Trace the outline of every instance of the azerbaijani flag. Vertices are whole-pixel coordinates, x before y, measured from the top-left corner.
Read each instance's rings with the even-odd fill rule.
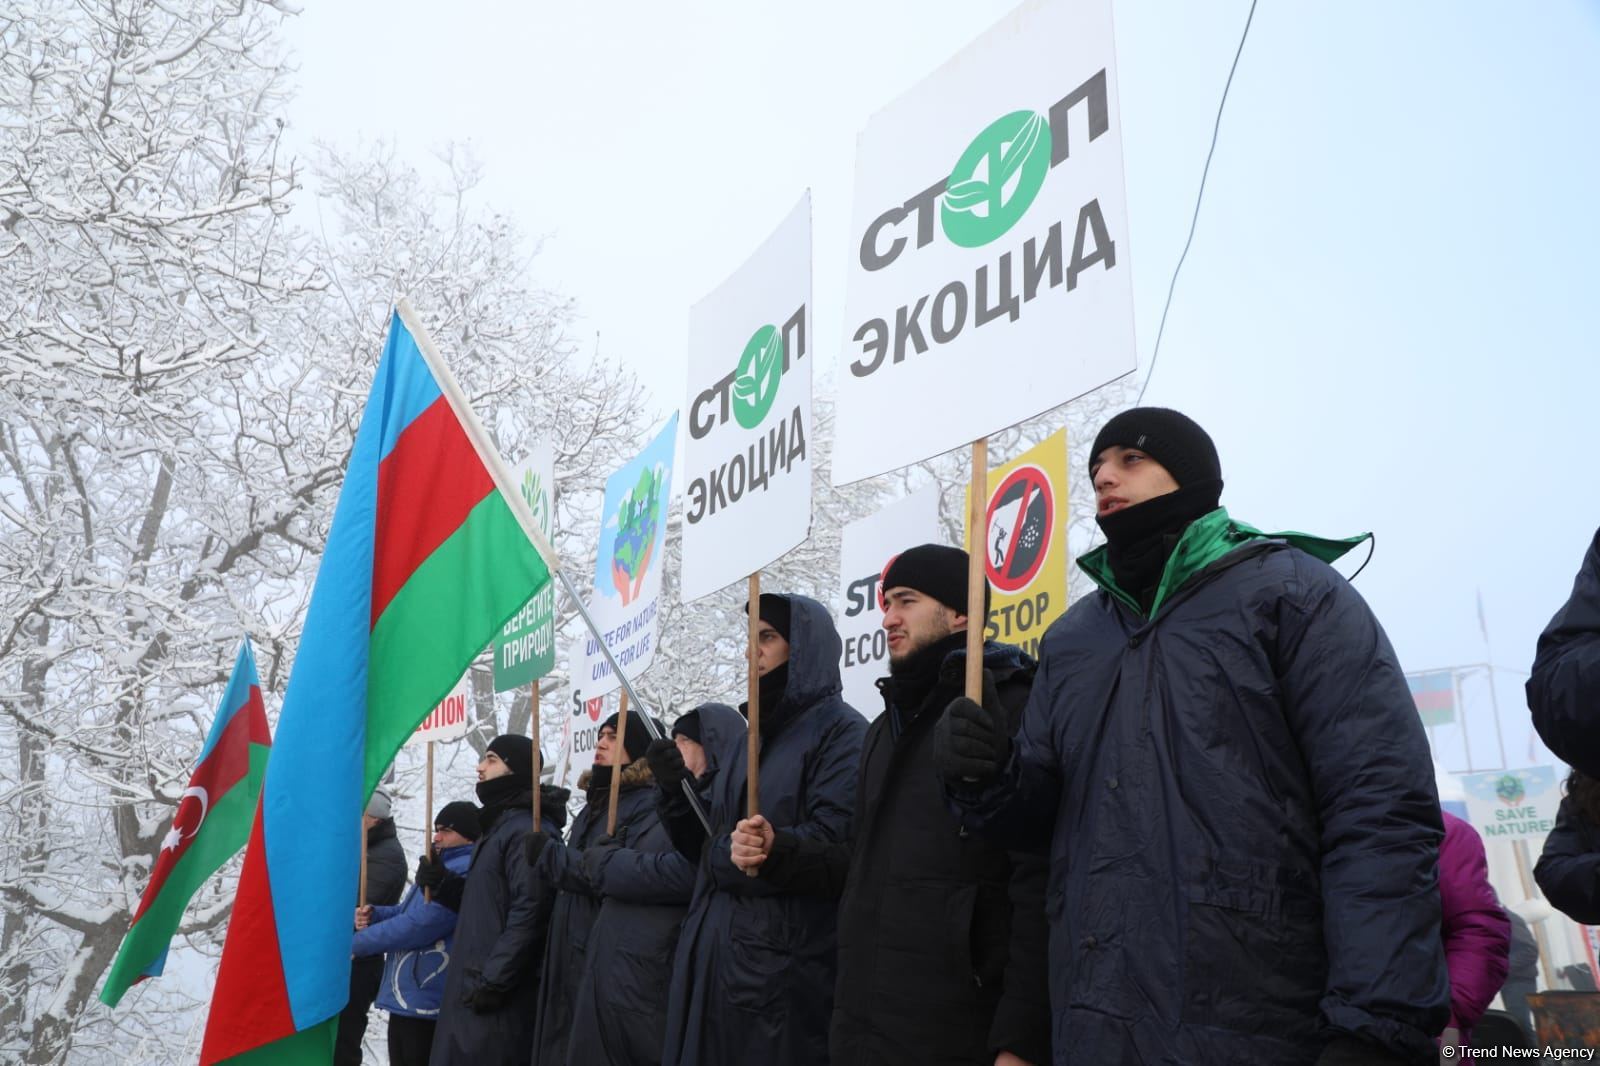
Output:
[[[252,650],[247,638],[241,645],[235,665],[194,770],[157,855],[149,881],[98,998],[113,1008],[133,983],[162,973],[171,941],[189,901],[204,882],[244,846],[249,835],[271,741]]]
[[[348,998],[352,912],[357,896],[360,815],[376,783],[408,736],[452,688],[499,628],[550,581],[555,559],[493,446],[405,300],[397,308],[347,468],[289,680],[220,966],[201,1054],[204,1065],[240,1056],[249,1062],[328,1063],[338,1014]]]
[[[1455,717],[1455,677],[1452,671],[1437,671],[1433,672],[1406,675],[1407,683],[1423,724],[1427,727],[1449,724]]]

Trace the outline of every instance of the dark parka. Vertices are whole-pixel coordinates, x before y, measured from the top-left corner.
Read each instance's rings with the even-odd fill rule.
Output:
[[[408,880],[407,860],[392,817],[378,821],[367,833],[367,903],[374,905],[394,905],[400,901]]]
[[[641,758],[625,767],[618,819],[617,846],[598,853],[596,883],[602,902],[590,933],[586,961],[573,994],[573,1016],[567,1058],[568,1066],[651,1066],[660,1062],[666,1027],[666,1012],[673,958],[681,926],[695,883],[696,865],[675,849],[657,811],[653,775]]]
[[[787,833],[778,835],[761,877],[796,891],[838,891],[840,879],[838,978],[830,1038],[832,1064],[968,1064],[991,1061],[998,1051],[1009,1051],[1030,1062],[1048,1062],[1050,1029],[1044,903],[1047,864],[1042,856],[1012,855],[960,826],[948,810],[933,760],[933,728],[948,703],[962,693],[966,652],[960,648],[945,657],[938,680],[919,707],[895,709],[892,684],[880,680],[886,710],[869,725],[864,744],[851,842],[835,845],[802,845]],[[1020,723],[1036,664],[1014,646],[987,642],[983,660],[1014,731]]]
[[[1020,842],[1049,843],[1050,988],[1056,1063],[1310,1065],[1333,1037],[1355,1037],[1414,1060],[1437,1054],[1432,1041],[1448,1017],[1448,981],[1441,944],[1437,866],[1442,827],[1428,746],[1395,655],[1369,608],[1343,577],[1304,551],[1235,523],[1220,509],[1191,524],[1177,542],[1148,618],[1117,588],[1099,552],[1081,561],[1103,590],[1078,602],[1048,630],[1021,732],[997,783],[976,792],[946,783],[970,826]],[[1332,544],[1296,537],[1321,552]]]
[[[538,997],[538,973],[554,890],[538,878],[524,859],[523,838],[532,825],[531,791],[515,796],[505,808],[485,808],[482,814],[483,834],[476,844],[462,892],[454,948],[431,1053],[431,1066],[525,1066],[530,1056]],[[546,788],[541,798],[542,829],[557,836],[566,820],[567,790]],[[477,1014],[463,999],[484,982],[511,990],[506,1002],[495,1012]]]
[[[579,785],[587,794],[587,803],[575,818],[565,846],[554,842],[539,855],[539,874],[557,889],[543,964],[534,1057],[534,1066],[562,1066],[566,1063],[604,1062],[595,1033],[579,1031],[575,1024],[576,1003],[595,952],[596,922],[602,908],[600,881],[603,861],[611,857],[609,850],[593,848],[605,835],[609,804],[609,784],[591,787],[592,770],[581,776]],[[626,836],[626,827],[645,818],[657,823],[655,789],[646,764],[641,760],[625,766],[618,796],[618,836]],[[605,1020],[608,1025],[621,1025],[626,1017],[612,1015]],[[658,1029],[652,1054],[658,1055],[661,1035]],[[658,1014],[664,1009],[664,999],[653,1006]],[[628,1011],[641,1006],[629,1003]]]
[[[761,878],[748,877],[731,863],[729,838],[733,825],[744,815],[747,756],[742,746],[712,779],[706,796],[715,837],[702,850],[696,884],[675,960],[663,1061],[666,1066],[818,1066],[827,1062],[827,1037],[835,979],[835,900],[783,893]],[[788,686],[775,707],[762,709],[763,733],[760,755],[760,810],[770,823],[803,839],[840,841],[848,834],[866,720],[842,700],[839,667],[842,644],[827,610],[810,598],[790,595]],[[674,840],[683,840],[683,830],[673,829]]]
[[[1600,827],[1582,817],[1570,796],[1561,801],[1555,826],[1548,836],[1535,869],[1536,881],[1550,903],[1576,922],[1588,925],[1600,925]]]
[[[1569,600],[1555,615],[1538,640],[1536,656],[1525,691],[1536,731],[1552,753],[1589,776],[1600,778],[1600,532],[1596,533],[1576,578]]]

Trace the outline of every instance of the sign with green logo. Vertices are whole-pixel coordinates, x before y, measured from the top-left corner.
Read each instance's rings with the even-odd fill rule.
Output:
[[[810,192],[735,274],[691,309],[686,424],[684,517],[680,592],[685,601],[707,595],[762,568],[804,540],[809,531],[811,508],[811,361],[807,343],[810,332]]]
[[[1560,778],[1553,766],[1538,766],[1526,768],[1460,775],[1470,820],[1483,839],[1541,837],[1552,830],[1561,800]]]
[[[1132,292],[1110,0],[1035,0],[1018,8],[932,75],[872,117],[858,141],[851,266],[847,275],[845,344],[841,348],[832,472],[834,484],[845,484],[914,463],[987,436],[1068,401],[1135,369]],[[908,400],[931,417],[900,419],[885,433],[885,413],[905,408]]]
[[[495,638],[493,670],[495,691],[506,691],[529,684],[549,673],[555,666],[554,585],[552,581],[504,625]],[[548,447],[536,446],[527,460],[514,469],[513,476],[541,531],[548,540],[553,539],[553,457]]]

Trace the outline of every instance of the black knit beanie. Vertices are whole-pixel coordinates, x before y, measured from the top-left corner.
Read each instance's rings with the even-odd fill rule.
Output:
[[[441,808],[433,821],[435,828],[443,828],[453,830],[469,840],[477,841],[481,833],[477,807],[468,801],[454,801]]]
[[[624,749],[631,761],[642,757],[651,740],[651,736],[640,715],[631,711],[627,718],[626,735],[622,738]],[[599,724],[600,732],[608,728],[615,730],[619,715],[614,713]]]
[[[1121,412],[1108,421],[1097,434],[1089,456],[1091,475],[1097,459],[1105,449],[1115,446],[1136,449],[1147,454],[1168,471],[1180,487],[1195,487],[1215,481],[1216,492],[1220,495],[1222,480],[1219,458],[1214,443],[1206,431],[1190,418],[1175,410],[1157,407],[1138,407]]]
[[[759,601],[759,609],[758,616],[760,620],[768,623],[786,641],[790,641],[791,621],[791,607],[789,599],[783,595],[768,593],[761,593]],[[748,602],[744,607],[748,613]]]
[[[969,558],[967,552],[958,548],[930,543],[911,548],[893,558],[883,572],[880,584],[880,596],[889,589],[897,587],[909,588],[928,596],[962,615],[967,615]],[[989,599],[989,588],[985,578],[985,601]]]
[[[516,734],[503,734],[495,738],[487,745],[487,750],[496,754],[507,766],[514,776],[530,781],[535,775],[533,745],[531,739],[527,736]]]
[[[683,736],[697,743],[701,743],[701,723],[698,708],[687,712],[680,716],[674,721],[671,733],[673,737]]]

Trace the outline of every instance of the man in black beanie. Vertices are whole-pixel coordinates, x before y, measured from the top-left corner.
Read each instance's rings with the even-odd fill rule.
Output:
[[[882,573],[880,602],[889,648],[890,676],[878,682],[885,711],[868,726],[857,783],[851,839],[837,843],[804,839],[759,817],[740,821],[732,838],[732,861],[778,889],[840,898],[838,973],[828,1044],[832,1066],[943,1063],[1045,1063],[1051,1058],[1044,904],[1046,865],[1041,857],[1011,856],[1002,847],[959,833],[945,802],[934,767],[934,726],[946,705],[963,692],[968,617],[968,554],[957,548],[925,543],[894,557]],[[984,647],[985,700],[1014,730],[1030,692],[1035,663],[1013,645],[987,641]],[[951,944],[961,945],[961,965],[951,965]],[[972,901],[952,916],[951,899]]]
[[[1096,437],[1089,463],[1105,545],[1078,560],[1101,590],[1076,602],[1043,637],[1039,670],[1020,732],[992,708],[956,698],[940,720],[937,762],[947,795],[969,828],[1013,846],[1049,849],[1051,865],[1050,984],[1055,1039],[1077,1061],[1302,1066],[1390,1066],[1437,1061],[1434,1041],[1449,1015],[1448,980],[1441,946],[1437,862],[1443,833],[1429,749],[1396,657],[1374,615],[1346,579],[1327,565],[1366,537],[1337,542],[1293,533],[1267,535],[1230,517],[1220,505],[1221,468],[1212,439],[1190,418],[1165,408],[1137,408],[1115,416]]]
[[[439,898],[448,902],[453,884],[459,889],[459,918],[430,1060],[433,1066],[526,1066],[533,1037],[539,970],[554,892],[549,884],[533,875],[523,857],[523,838],[532,825],[532,789],[538,786],[538,767],[532,742],[527,736],[507,734],[492,739],[477,766],[480,831],[465,880],[440,877],[434,864],[418,867],[418,885],[439,887]],[[565,823],[567,790],[546,787],[540,799],[544,831],[556,835]]]

